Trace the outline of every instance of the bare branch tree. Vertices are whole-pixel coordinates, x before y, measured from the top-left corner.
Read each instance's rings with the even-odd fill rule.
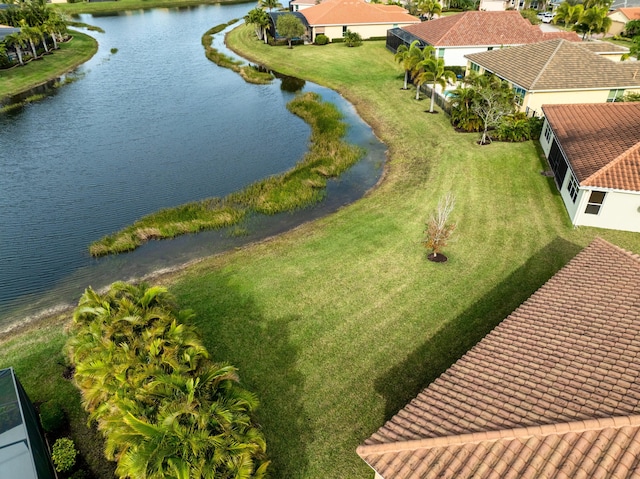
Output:
[[[425,238],[422,243],[433,252],[428,256],[433,257],[437,256],[446,245],[449,238],[455,229],[456,223],[448,223],[448,219],[455,206],[455,196],[449,191],[439,202],[435,211],[430,217],[426,223]]]

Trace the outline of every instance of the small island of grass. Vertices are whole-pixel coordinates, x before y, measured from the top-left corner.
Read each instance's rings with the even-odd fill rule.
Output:
[[[342,120],[342,115],[333,104],[322,102],[319,94],[309,92],[299,96],[287,104],[289,110],[310,124],[312,130],[310,149],[301,161],[285,174],[270,177],[254,183],[239,192],[235,192],[223,198],[210,198],[162,210],[144,217],[113,235],[106,236],[90,245],[89,251],[92,256],[99,256],[130,251],[151,239],[171,238],[183,234],[226,227],[239,223],[250,212],[269,215],[301,208],[321,200],[324,196],[327,179],[338,176],[361,158],[363,151],[358,147],[342,141],[348,127]]]

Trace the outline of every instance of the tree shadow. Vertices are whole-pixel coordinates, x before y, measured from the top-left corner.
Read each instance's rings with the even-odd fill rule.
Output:
[[[375,389],[385,400],[385,421],[389,419],[461,357],[547,281],[583,248],[558,237],[534,254],[519,268],[459,316],[442,327],[439,331],[411,353],[401,362],[393,366],[375,380]]]
[[[301,399],[305,379],[296,366],[300,351],[290,342],[290,324],[300,318],[294,316],[267,320],[253,299],[232,286],[233,280],[223,273],[216,273],[201,281],[179,285],[176,293],[180,303],[196,312],[195,321],[213,361],[227,362],[237,367],[242,385],[257,395],[260,402],[255,418],[265,434],[268,458],[271,462],[268,471],[271,479],[301,477],[309,464],[305,445],[310,443],[313,433],[303,407]]]

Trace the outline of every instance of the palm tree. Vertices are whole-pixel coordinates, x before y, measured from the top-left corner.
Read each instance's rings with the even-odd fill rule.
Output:
[[[436,15],[440,15],[442,12],[442,7],[437,0],[419,0],[418,5],[418,10],[420,14],[426,16],[427,20],[431,20]]]
[[[577,23],[574,27],[575,30],[583,34],[583,41],[586,35],[590,36],[594,33],[606,33],[610,29],[612,22],[611,18],[608,15],[608,9],[605,7],[599,7],[595,6],[584,10]]]
[[[15,51],[21,66],[24,66],[24,63],[22,53],[22,48],[24,48],[27,42],[21,32],[17,32],[9,35],[5,38],[5,44],[10,47],[13,47]]]
[[[35,44],[40,38],[40,31],[38,27],[29,26],[23,18],[20,22],[21,33],[28,42],[30,46],[33,55],[33,59],[37,59],[38,57]]]
[[[263,8],[268,8],[270,13],[275,7],[275,9],[282,8],[282,4],[276,0],[259,0],[259,7],[265,9]]]
[[[418,83],[432,82],[431,100],[429,112],[433,114],[434,110],[435,95],[436,85],[440,85],[443,91],[446,87],[447,81],[455,81],[456,77],[455,72],[445,69],[444,59],[431,57],[422,62],[422,70],[417,79]]]
[[[397,62],[402,64],[404,71],[404,90],[408,90],[408,81],[410,73],[412,72],[414,68],[422,59],[422,52],[419,46],[419,40],[414,40],[408,48],[405,44],[399,46],[394,57]]]
[[[264,40],[265,44],[267,41],[267,35],[266,30],[270,23],[270,17],[263,9],[259,8],[251,9],[244,18],[245,22],[248,24],[254,25],[256,35],[260,40]]]
[[[428,45],[421,51],[419,60],[414,66],[412,72],[414,80],[416,84],[416,95],[415,99],[418,100],[420,99],[420,88],[422,84],[426,81],[426,77],[425,77],[420,74],[424,71],[424,66],[429,59],[433,57],[435,51],[433,47]]]
[[[559,5],[556,11],[556,14],[552,21],[555,24],[561,21],[565,27],[571,26],[577,23],[584,10],[584,6],[580,3],[572,5],[566,1]]]

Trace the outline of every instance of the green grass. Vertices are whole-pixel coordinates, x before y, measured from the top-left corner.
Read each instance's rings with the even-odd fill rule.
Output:
[[[572,227],[552,180],[539,174],[545,167],[536,143],[476,145],[477,134],[455,134],[444,114],[427,115],[428,101],[413,101],[414,91],[402,91],[402,71],[382,42],[365,42],[359,49],[338,45],[271,48],[251,39],[250,29],[242,27],[232,33],[230,43],[275,70],[331,86],[347,97],[390,149],[384,181],[366,197],[328,217],[307,224],[271,240],[205,260],[171,279],[170,288],[184,308],[193,308],[206,345],[215,360],[226,359],[238,367],[245,386],[259,395],[262,404],[257,416],[265,431],[273,478],[371,478],[374,474],[355,454],[355,447],[511,312],[597,235],[639,254],[640,234]],[[57,392],[59,366],[55,363],[62,336],[60,325],[43,323],[42,329],[12,338],[12,348],[0,348],[0,366],[16,364],[29,393],[43,399]],[[458,226],[444,253],[450,257],[446,264],[430,263],[421,244],[424,222],[444,193],[454,192],[457,202],[451,218]]]
[[[88,60],[97,52],[98,45],[95,39],[85,34],[75,31],[69,31],[74,38],[69,42],[59,44],[60,48],[49,55],[44,55],[41,59],[29,62],[24,66],[18,66],[8,70],[0,70],[0,102],[7,97],[15,95],[40,85],[67,73]]]

